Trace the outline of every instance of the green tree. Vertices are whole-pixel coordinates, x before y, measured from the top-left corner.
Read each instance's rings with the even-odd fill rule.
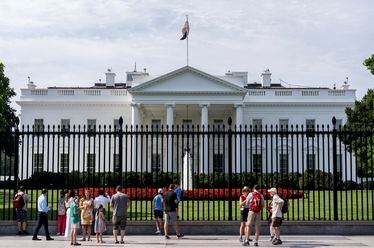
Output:
[[[0,62],[0,151],[4,152],[8,155],[12,153],[15,146],[9,144],[14,144],[14,138],[11,132],[14,127],[15,127],[17,122],[17,118],[15,114],[15,110],[10,106],[10,99],[16,95],[13,89],[10,87],[9,78],[6,77],[4,73],[4,65]]]
[[[370,71],[374,76],[374,53],[373,55],[365,60],[363,64],[367,67],[368,71],[369,69]]]

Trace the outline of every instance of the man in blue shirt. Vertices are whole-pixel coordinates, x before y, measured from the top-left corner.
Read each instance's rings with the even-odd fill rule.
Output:
[[[38,224],[34,232],[34,234],[32,240],[42,240],[37,237],[37,236],[40,229],[43,224],[44,227],[46,236],[46,240],[53,240],[53,238],[51,238],[48,229],[48,213],[50,210],[47,203],[47,197],[48,191],[45,189],[43,189],[41,194],[38,199]]]
[[[159,189],[158,190],[158,194],[154,197],[153,201],[154,207],[154,216],[156,223],[156,229],[157,229],[156,233],[157,235],[161,235],[161,231],[163,215],[163,189],[161,188]]]

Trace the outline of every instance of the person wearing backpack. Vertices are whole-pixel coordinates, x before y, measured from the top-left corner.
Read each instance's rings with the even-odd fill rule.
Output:
[[[283,212],[282,209],[285,203],[283,199],[281,199],[277,193],[277,189],[275,188],[271,188],[271,189],[267,191],[269,192],[272,198],[272,205],[271,214],[272,212],[271,219],[271,224],[275,237],[272,242],[273,245],[278,245],[282,244],[282,242],[280,238],[280,227],[282,223]]]
[[[27,210],[28,196],[24,191],[24,186],[20,186],[20,187],[17,193],[14,198],[13,205],[15,210],[17,223],[18,225],[18,235],[26,235],[28,234],[26,230],[27,226]]]
[[[242,245],[245,246],[249,246],[250,234],[251,230],[250,229],[252,224],[255,223],[255,237],[254,246],[258,246],[258,242],[260,233],[260,227],[261,213],[262,209],[265,205],[265,201],[263,195],[259,192],[260,188],[259,185],[254,185],[252,192],[248,194],[247,198],[244,203],[245,205],[249,204],[250,208],[249,206],[248,220],[246,224],[246,239],[243,243]]]

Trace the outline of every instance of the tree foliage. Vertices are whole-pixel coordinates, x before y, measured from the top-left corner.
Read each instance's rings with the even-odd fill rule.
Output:
[[[7,154],[11,153],[12,149],[10,148],[15,147],[8,144],[14,144],[13,134],[11,134],[11,130],[16,126],[17,120],[14,109],[10,105],[10,99],[16,95],[14,91],[10,86],[9,78],[6,77],[4,73],[4,65],[0,62],[0,150],[4,150]]]
[[[363,64],[367,67],[368,71],[369,69],[370,71],[374,76],[374,54],[372,54],[371,57],[370,57],[366,59],[365,60]]]

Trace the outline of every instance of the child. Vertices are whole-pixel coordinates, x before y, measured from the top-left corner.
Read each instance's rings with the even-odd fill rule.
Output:
[[[73,201],[71,202],[70,209],[71,227],[71,245],[77,246],[81,245],[81,244],[77,242],[77,230],[79,227],[80,217],[80,213],[79,202],[78,197],[75,197]]]
[[[64,235],[65,230],[66,226],[66,209],[65,200],[66,202],[65,193],[66,193],[65,190],[61,190],[60,192],[60,196],[58,200],[58,208],[57,227],[57,235]]]
[[[105,217],[104,210],[103,206],[100,203],[99,206],[96,212],[95,217],[95,223],[94,230],[96,234],[97,243],[105,243],[102,238],[102,234],[106,231],[106,221]]]
[[[249,207],[248,203],[246,206],[245,201],[250,191],[248,186],[245,186],[242,190],[242,194],[240,197],[239,206],[240,204],[240,232],[240,236],[239,241],[241,242],[245,241],[243,240],[243,236],[245,233],[246,224],[248,216],[249,211]]]
[[[274,231],[272,225],[272,217],[271,219],[272,213],[272,207],[271,202],[270,202],[267,208],[268,217],[267,218],[270,230],[270,236],[269,241],[272,242],[275,236]]]
[[[154,207],[154,216],[156,223],[156,233],[157,235],[161,235],[161,231],[163,214],[163,198],[162,193],[163,195],[163,189],[161,188],[159,189],[158,190],[158,194],[154,197],[153,201]]]

